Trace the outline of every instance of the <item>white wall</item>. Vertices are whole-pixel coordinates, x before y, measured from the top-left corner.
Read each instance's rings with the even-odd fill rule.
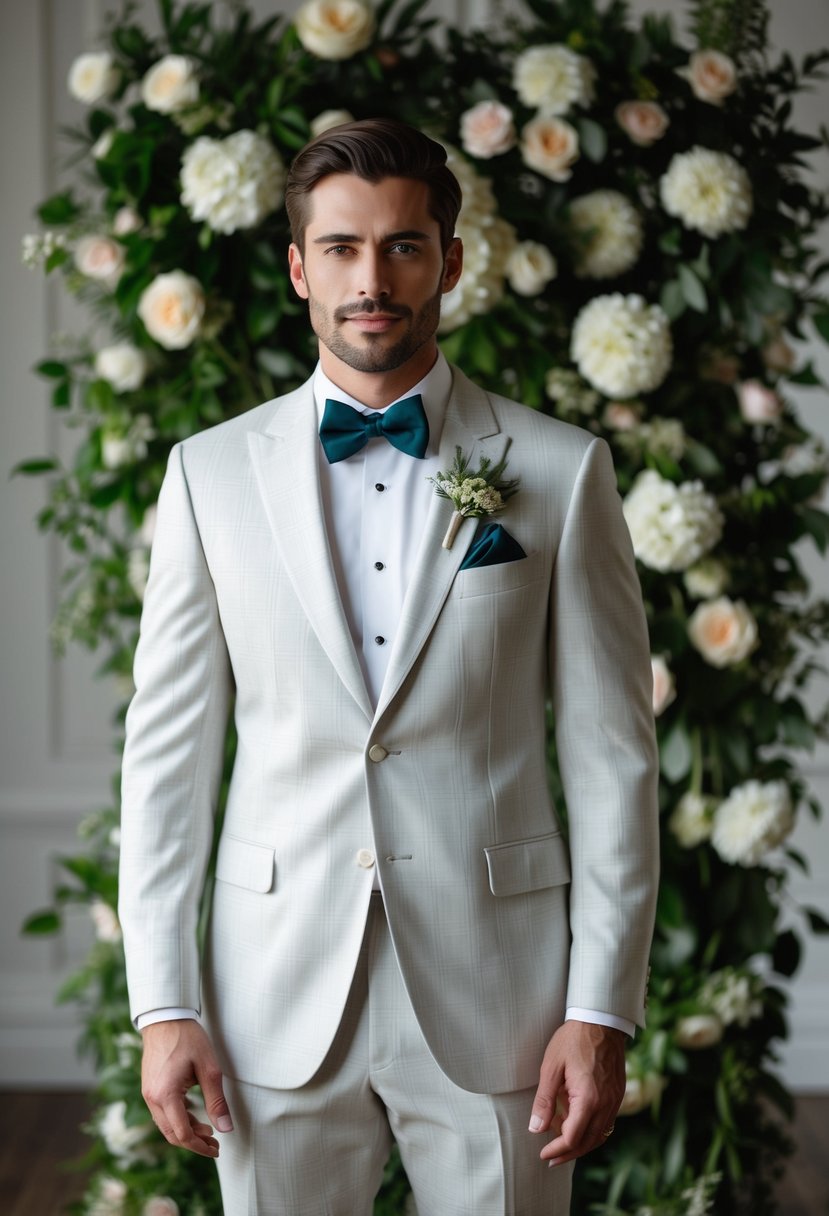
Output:
[[[61,976],[82,958],[91,936],[84,914],[79,912],[59,939],[21,939],[17,928],[30,911],[48,901],[56,872],[55,857],[74,850],[76,827],[86,812],[108,804],[110,778],[117,761],[111,750],[113,699],[105,685],[94,680],[95,659],[72,651],[62,663],[53,658],[47,638],[63,559],[54,540],[37,535],[33,520],[46,495],[41,481],[9,480],[5,471],[24,458],[66,449],[66,437],[50,412],[46,388],[29,369],[48,352],[53,333],[83,327],[83,318],[39,276],[20,266],[20,236],[35,229],[31,207],[56,187],[64,149],[56,142],[56,130],[79,113],[65,92],[66,72],[74,56],[93,44],[104,0],[13,0],[0,6],[0,216],[0,368],[0,690],[0,1085],[72,1086],[89,1077],[88,1068],[75,1059],[76,1028],[72,1009],[55,1010],[52,997]],[[792,987],[794,1040],[784,1056],[787,1081],[798,1089],[829,1088],[829,942],[810,944],[803,969]],[[774,42],[797,53],[829,43],[829,12],[824,0],[772,0]],[[803,822],[794,841],[812,861],[813,877],[792,884],[797,897],[829,909],[829,822],[817,827]],[[797,395],[808,423],[829,440],[826,394],[805,391]],[[799,107],[800,124],[815,131],[829,110],[829,88],[825,85]],[[829,747],[804,766],[824,803],[829,808]],[[472,18],[485,11],[486,0],[435,0],[435,10]],[[675,12],[681,7],[667,0],[634,1],[633,10]],[[292,0],[259,0],[253,6],[259,14],[295,7]],[[822,594],[829,596],[829,570],[816,559],[810,563]],[[828,157],[817,162],[816,181],[829,182]],[[818,351],[824,377],[829,378],[829,353]],[[143,0],[142,11],[152,12],[153,0]]]

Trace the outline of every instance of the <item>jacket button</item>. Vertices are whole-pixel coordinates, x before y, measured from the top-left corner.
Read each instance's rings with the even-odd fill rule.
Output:
[[[388,756],[388,751],[381,744],[373,744],[370,748],[368,754],[370,760],[376,763],[382,762]]]
[[[361,848],[356,855],[357,864],[362,868],[369,869],[373,867],[375,863],[375,858],[372,851],[365,848]]]

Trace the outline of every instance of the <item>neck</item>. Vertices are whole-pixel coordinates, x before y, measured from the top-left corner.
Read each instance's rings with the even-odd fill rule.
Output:
[[[387,372],[369,373],[358,371],[333,354],[321,343],[319,349],[321,366],[328,378],[343,391],[367,407],[381,409],[402,396],[431,370],[437,357],[437,343],[433,338],[399,367]]]

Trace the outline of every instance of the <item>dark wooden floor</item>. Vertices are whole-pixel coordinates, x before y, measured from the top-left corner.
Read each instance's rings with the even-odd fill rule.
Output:
[[[51,1094],[39,1093],[0,1093],[0,1216],[60,1216],[67,1204],[83,1194],[83,1178],[60,1164],[83,1153],[89,1142],[79,1127],[89,1115],[88,1103],[82,1094]],[[780,1216],[827,1216],[829,1212],[829,1095],[798,1098],[794,1135],[798,1146],[780,1190]]]

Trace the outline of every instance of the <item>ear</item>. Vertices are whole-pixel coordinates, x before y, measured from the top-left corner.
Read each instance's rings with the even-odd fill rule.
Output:
[[[288,250],[289,272],[289,277],[298,296],[303,299],[308,299],[309,293],[305,280],[301,253],[296,243],[291,243]]]
[[[444,294],[452,290],[458,282],[461,276],[463,264],[463,247],[461,239],[455,236],[450,244],[444,258],[444,267],[442,283],[442,290]]]

